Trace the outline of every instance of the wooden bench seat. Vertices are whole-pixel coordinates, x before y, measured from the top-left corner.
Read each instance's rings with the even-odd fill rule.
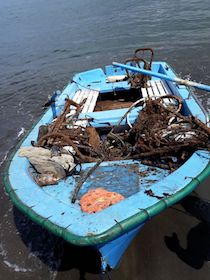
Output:
[[[99,90],[86,89],[84,90],[78,90],[75,94],[73,98],[73,101],[79,104],[81,104],[84,100],[85,102],[82,106],[81,114],[82,113],[93,112],[96,105],[97,99],[99,94]],[[88,122],[87,120],[79,120],[74,123],[75,128],[77,126],[83,126],[83,127],[87,126]],[[66,118],[69,118],[76,113],[76,107],[72,105],[70,107],[71,110],[70,113],[66,115]]]
[[[151,80],[147,82],[148,86],[147,88],[141,88],[142,93],[142,97],[145,98],[157,98],[163,96],[172,94],[171,90],[161,81],[157,80],[151,81]]]
[[[153,99],[158,98],[162,96],[172,95],[173,94],[169,87],[162,81],[158,80],[150,80],[147,82],[148,86],[147,88],[141,88],[142,93],[142,97],[145,98],[151,98]],[[164,99],[164,103],[167,104],[175,104],[175,103],[174,99],[170,99]]]

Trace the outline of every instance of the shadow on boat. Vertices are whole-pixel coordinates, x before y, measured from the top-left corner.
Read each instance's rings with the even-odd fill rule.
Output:
[[[195,269],[201,269],[206,261],[210,261],[210,201],[205,201],[195,196],[191,195],[183,199],[180,203],[182,207],[183,207],[187,214],[197,218],[200,222],[196,226],[192,227],[188,233],[187,237],[187,241],[186,248],[184,248],[180,245],[180,241],[177,234],[173,232],[172,236],[165,236],[165,242],[167,247],[172,251],[184,262]]]
[[[94,250],[86,247],[78,247],[71,245],[62,239],[49,232],[37,224],[32,221],[28,218],[21,212],[15,207],[13,207],[14,217],[15,224],[21,238],[24,243],[29,249],[31,254],[35,255],[46,265],[53,271],[68,271],[74,269],[78,269],[80,276],[79,280],[85,280],[85,274],[87,273],[100,274],[100,257],[98,253]]]

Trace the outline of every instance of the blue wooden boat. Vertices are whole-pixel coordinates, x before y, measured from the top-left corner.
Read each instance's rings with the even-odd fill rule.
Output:
[[[95,111],[94,107],[99,97],[108,94],[116,95],[117,91],[128,95],[132,87],[128,80],[124,79],[128,72],[139,71],[129,63],[124,64],[107,65],[104,70],[99,68],[76,74],[59,96],[52,110],[48,109],[19,145],[11,156],[7,166],[4,180],[6,189],[13,203],[30,218],[56,235],[77,246],[89,246],[99,251],[101,258],[101,264],[103,272],[108,268],[115,268],[126,249],[132,240],[148,220],[183,198],[195,189],[210,173],[209,159],[210,155],[209,151],[198,150],[181,166],[173,172],[157,167],[151,167],[138,160],[129,159],[125,160],[102,162],[83,184],[79,193],[80,198],[88,189],[99,187],[122,194],[126,199],[99,212],[92,214],[82,212],[78,200],[74,203],[71,202],[71,195],[76,185],[76,180],[74,176],[69,176],[64,180],[60,180],[58,184],[41,188],[31,177],[28,171],[29,163],[27,159],[18,156],[19,148],[29,146],[37,137],[40,126],[51,123],[54,117],[62,112],[66,97],[78,102],[86,97],[85,109],[80,113],[77,122],[87,125],[89,123],[94,127],[104,127],[116,125],[125,113],[128,108],[114,108]],[[150,86],[142,89],[142,97],[154,97],[171,94],[180,97],[183,101],[183,114],[195,116],[205,124],[209,124],[209,118],[205,111],[186,84],[179,85],[176,75],[172,68],[165,62],[151,62],[152,79],[147,82]],[[143,106],[137,106],[130,112],[129,122],[134,123]],[[95,163],[82,163],[82,170],[88,170]],[[150,189],[154,195],[150,196],[144,191]],[[127,122],[124,118],[122,125]]]

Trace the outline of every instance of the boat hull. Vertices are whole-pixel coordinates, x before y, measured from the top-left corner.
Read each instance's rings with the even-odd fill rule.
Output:
[[[145,192],[149,187],[136,179],[137,175],[144,165],[139,162],[132,161],[124,162],[120,161],[116,162],[103,162],[101,168],[107,170],[115,170],[124,166],[137,166],[137,170],[132,169],[132,173],[128,181],[125,174],[125,180],[119,176],[115,179],[111,178],[114,186],[118,187],[119,185],[124,188],[130,184],[134,186],[138,185],[139,189],[134,194],[129,193],[127,199],[100,212],[92,215],[82,213],[79,206],[79,203],[71,204],[70,199],[70,195],[76,184],[72,178],[66,181],[68,185],[62,183],[42,189],[31,179],[28,173],[28,163],[26,159],[18,157],[19,148],[23,146],[29,146],[33,140],[37,138],[39,126],[52,121],[54,112],[48,109],[38,122],[17,146],[7,162],[4,179],[5,188],[14,204],[24,213],[33,220],[53,233],[63,238],[67,241],[78,246],[89,246],[94,248],[100,252],[103,270],[108,267],[114,268],[118,263],[124,251],[135,236],[142,228],[145,222],[180,200],[190,193],[204,180],[209,176],[210,172],[209,160],[210,156],[209,152],[205,151],[197,151],[177,170],[170,174],[162,174],[162,171],[157,169],[157,177],[161,174],[162,178],[156,177],[154,178],[154,174],[150,173],[148,178],[151,182],[149,188],[152,190],[156,197],[150,197]],[[185,104],[185,114],[189,114],[199,116],[200,120],[207,123],[208,118],[204,111],[197,101],[189,92],[185,86],[177,86],[169,82],[168,86],[172,92],[183,99]],[[107,122],[115,125],[123,115],[125,109],[121,109],[104,112],[96,112],[88,113],[89,117],[101,121],[93,122],[90,124],[94,126],[106,126]],[[74,77],[73,82],[67,85],[60,97],[56,106],[56,114],[60,114],[66,94],[72,99],[78,87],[77,81],[81,84],[84,78],[85,74],[83,73]],[[101,85],[101,93],[110,91],[110,84],[104,83],[102,70],[88,71],[85,87],[89,85],[92,77],[101,83],[92,82],[92,86],[96,89]],[[169,66],[164,63],[156,63],[153,67],[160,72],[169,75],[175,76],[175,74]],[[112,83],[111,89],[128,89],[129,85],[125,81],[117,83]],[[135,109],[129,118],[134,121],[139,110]],[[92,165],[88,164],[83,165],[84,171]],[[118,69],[118,75],[125,74]],[[90,182],[83,187],[88,189]],[[128,168],[124,171],[128,173]]]

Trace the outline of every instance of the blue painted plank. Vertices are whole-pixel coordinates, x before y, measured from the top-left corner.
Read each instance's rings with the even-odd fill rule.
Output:
[[[43,201],[43,197],[45,197],[46,196],[42,190],[37,188],[38,189],[31,188],[28,185],[28,189],[19,189],[15,191],[16,194],[23,203],[24,204],[28,206],[28,207],[32,207],[33,206],[38,205]],[[52,203],[52,201],[48,195],[48,201]]]

